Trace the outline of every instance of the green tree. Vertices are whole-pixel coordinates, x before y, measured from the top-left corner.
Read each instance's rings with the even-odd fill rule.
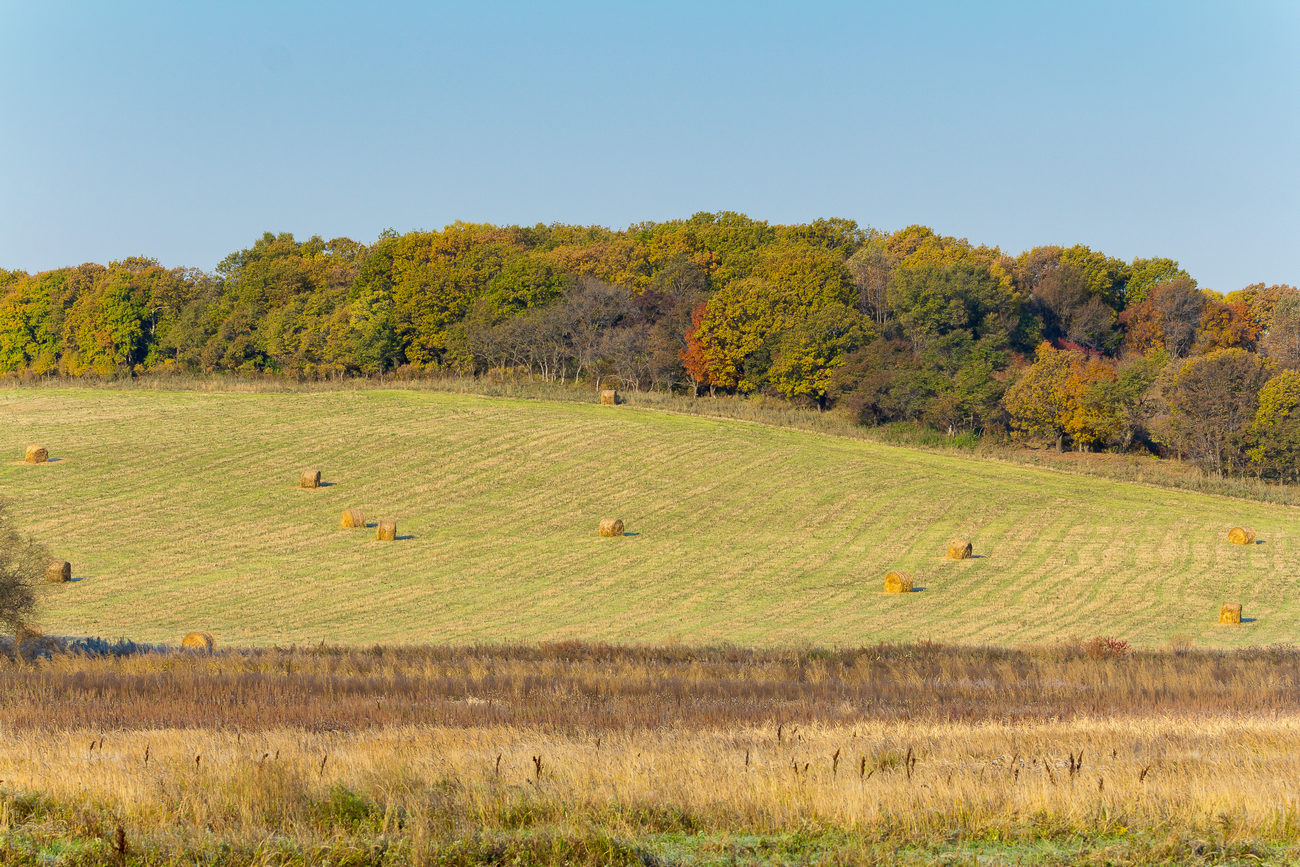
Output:
[[[874,330],[870,322],[857,311],[841,303],[833,303],[812,312],[786,329],[781,335],[767,378],[778,393],[789,399],[808,397],[824,408],[834,369],[843,366],[845,355],[875,338]]]
[[[19,530],[4,500],[0,498],[0,622],[16,633],[32,616],[36,607],[35,587],[52,560],[46,547]]]
[[[1113,310],[1121,310],[1125,305],[1125,288],[1130,276],[1129,267],[1121,260],[1109,257],[1084,245],[1077,245],[1061,250],[1060,265],[1077,271],[1086,287],[1088,297],[1097,297]]]
[[[1300,371],[1283,370],[1264,384],[1259,390],[1258,407],[1248,436],[1251,446],[1247,451],[1251,465],[1261,472],[1290,481],[1300,480]]]
[[[1161,257],[1142,259],[1136,257],[1128,267],[1128,278],[1125,290],[1125,303],[1130,306],[1144,301],[1154,286],[1182,279],[1189,281],[1194,288],[1196,281],[1174,260]]]
[[[1009,283],[984,264],[963,262],[945,267],[926,266],[898,268],[888,291],[889,304],[908,339],[921,351],[941,337],[959,330],[975,340],[988,335],[1010,336],[1014,332],[1019,316],[1019,302]]]

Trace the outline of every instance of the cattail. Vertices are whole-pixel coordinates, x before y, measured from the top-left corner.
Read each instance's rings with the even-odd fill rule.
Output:
[[[832,756],[832,775],[836,777],[840,755],[840,749],[837,749]]]

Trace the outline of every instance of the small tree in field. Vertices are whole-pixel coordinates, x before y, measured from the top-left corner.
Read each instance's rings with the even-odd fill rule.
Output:
[[[4,500],[0,498],[0,623],[16,634],[21,625],[29,619],[35,608],[34,588],[51,561],[51,557],[46,547],[18,530]]]

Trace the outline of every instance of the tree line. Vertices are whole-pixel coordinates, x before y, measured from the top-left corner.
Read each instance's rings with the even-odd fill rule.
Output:
[[[837,218],[784,227],[725,211],[616,230],[555,224],[528,227],[457,223],[435,232],[382,233],[372,244],[270,233],[224,259],[213,272],[172,267],[142,256],[30,274],[0,269],[0,373],[109,377],[171,372],[257,374],[301,378],[508,371],[556,382],[597,381],[638,389],[777,395],[791,401],[844,408],[865,425],[907,421],[959,435],[1004,435],[1079,450],[1143,450],[1195,460],[1208,470],[1293,480],[1300,449],[1300,293],[1294,286],[1254,284],[1225,294],[1203,288],[1174,260],[1158,257],[1122,261],[1083,245],[1038,247],[1014,256],[914,225],[888,234]]]

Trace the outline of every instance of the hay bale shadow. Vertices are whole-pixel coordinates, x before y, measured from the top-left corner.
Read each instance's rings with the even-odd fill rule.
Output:
[[[394,541],[412,540],[416,538],[416,536],[412,534],[407,534],[403,535],[394,535]]]
[[[1257,618],[1251,617],[1242,617],[1240,622],[1243,624],[1249,623],[1253,623],[1257,621]]]
[[[640,532],[630,531],[628,532],[624,532],[623,535],[625,537],[631,537],[640,535]]]
[[[329,487],[337,485],[338,483],[330,481],[321,481],[317,487]]]

